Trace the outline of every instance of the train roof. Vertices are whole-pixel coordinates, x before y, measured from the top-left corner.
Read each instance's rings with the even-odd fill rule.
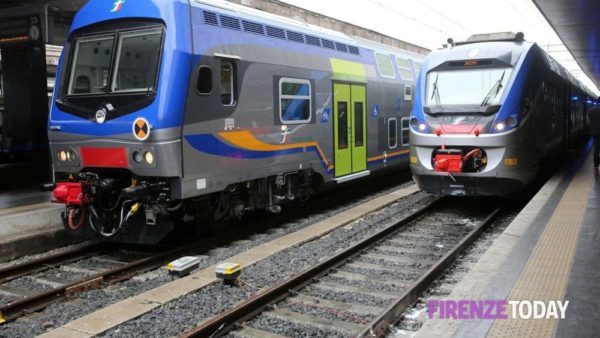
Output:
[[[515,66],[523,52],[527,52],[534,44],[530,42],[511,42],[487,41],[485,42],[480,42],[456,45],[455,47],[433,51],[427,56],[429,66],[427,67],[430,69],[434,68],[443,63],[450,60],[492,59],[499,59],[510,65]]]
[[[205,9],[207,7],[230,12],[242,18],[259,22],[264,24],[268,24],[290,28],[306,33],[337,40],[336,42],[341,42],[355,46],[387,53],[406,56],[415,59],[420,60],[424,59],[424,55],[416,53],[362,38],[348,35],[344,33],[314,25],[290,18],[223,0],[193,0],[191,5]]]
[[[273,23],[277,23],[295,27],[299,29],[307,29],[324,34],[329,36],[338,38],[347,42],[355,42],[351,37],[343,33],[313,25],[289,18],[246,6],[237,4],[224,0],[193,0],[192,5],[206,5],[241,14],[243,14],[257,18],[265,19],[265,21],[270,21]]]
[[[244,25],[248,24],[256,29],[267,32],[266,36],[281,38],[291,41],[305,43],[309,45],[321,45],[320,38],[323,43],[327,42],[327,47],[323,44],[322,47],[358,55],[360,54],[360,48],[418,60],[422,60],[424,55],[365,39],[348,35],[341,32],[302,22],[297,20],[263,11],[223,0],[149,0],[136,2],[134,6],[125,6],[117,12],[111,11],[113,4],[104,0],[89,0],[76,14],[70,29],[69,34],[77,30],[103,21],[117,19],[146,17],[155,19],[174,20],[172,16],[163,16],[170,6],[188,5],[203,10],[205,22],[217,26],[239,30],[247,31]],[[268,27],[280,34],[276,36],[270,34]],[[226,18],[223,23],[217,17]],[[207,16],[213,22],[206,22]],[[250,26],[248,32],[254,32]],[[166,22],[168,26],[171,22]]]
[[[586,93],[592,96],[594,95],[576,78],[553,58],[551,55],[546,52],[537,44],[533,42],[523,41],[517,41],[509,39],[495,39],[491,41],[469,41],[458,43],[455,47],[432,51],[427,57],[427,69],[432,69],[442,64],[447,61],[454,60],[498,59],[515,67],[523,53],[527,53],[532,49],[538,49],[544,60],[551,70],[561,77],[566,79]]]

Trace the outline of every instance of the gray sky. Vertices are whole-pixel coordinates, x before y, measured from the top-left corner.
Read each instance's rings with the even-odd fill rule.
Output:
[[[536,42],[546,49],[552,56],[598,95],[600,92],[577,64],[559,38],[535,6],[531,0],[280,0],[294,5],[360,26],[418,45],[431,49],[438,49],[450,36],[456,41],[464,40],[472,34],[508,31],[523,31],[526,40]]]

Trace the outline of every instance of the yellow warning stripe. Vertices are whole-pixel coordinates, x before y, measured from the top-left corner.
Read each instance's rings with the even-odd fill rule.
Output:
[[[588,200],[594,177],[589,156],[569,185],[538,241],[527,263],[507,299],[514,301],[528,300],[555,301],[564,300],[569,277],[578,243],[580,228],[585,216]],[[533,320],[519,319],[508,319],[496,321],[486,337],[502,337],[509,336],[516,337],[534,336],[554,337],[558,323],[558,319],[537,319]],[[511,312],[511,307],[507,307],[507,312]]]

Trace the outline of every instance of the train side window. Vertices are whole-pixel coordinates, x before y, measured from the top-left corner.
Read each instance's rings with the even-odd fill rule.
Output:
[[[348,149],[348,113],[347,111],[348,107],[348,103],[345,101],[340,101],[337,103],[338,112],[337,110],[338,118],[338,149]]]
[[[402,146],[406,146],[409,145],[409,137],[410,129],[409,124],[410,118],[406,117],[401,119],[401,142]]]
[[[235,93],[236,95],[235,80],[235,69],[233,63],[229,61],[221,61],[220,70],[220,76],[221,88],[220,92],[222,104],[228,106],[232,106],[236,104],[236,100]]]
[[[397,135],[397,119],[395,118],[390,118],[388,121],[388,148],[393,149],[397,148],[398,144]]]
[[[405,85],[404,88],[404,100],[411,101],[412,101],[412,85]]]
[[[409,61],[410,60],[398,57],[396,59],[397,63],[398,71],[403,80],[413,81],[413,76]]]
[[[375,52],[377,67],[381,76],[381,77],[388,78],[395,78],[395,75],[392,63],[390,56],[385,54]]]
[[[541,87],[537,87],[537,88],[533,85],[533,81],[531,81],[525,85],[525,94],[522,99],[521,104],[521,113],[523,117],[527,115],[533,105],[538,94],[543,88]]]
[[[364,145],[364,140],[363,117],[363,102],[355,102],[354,109],[354,123],[355,143],[355,147],[359,147]]]
[[[199,94],[208,95],[212,93],[212,71],[210,67],[206,66],[201,66],[198,72],[197,89]]]
[[[311,90],[311,85],[310,81],[302,79],[281,78],[279,82],[279,108],[280,120],[282,124],[295,124],[310,123],[312,115]]]
[[[422,64],[418,62],[413,62],[414,67],[415,71],[416,77],[419,77],[422,67]]]

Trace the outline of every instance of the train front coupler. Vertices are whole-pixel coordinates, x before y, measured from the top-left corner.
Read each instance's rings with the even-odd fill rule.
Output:
[[[55,184],[52,192],[54,199],[53,203],[65,204],[65,211],[62,216],[63,225],[72,232],[77,232],[86,222],[86,209],[90,202],[89,187],[85,186],[80,182],[60,182]]]
[[[483,171],[485,169],[487,162],[487,157],[486,153],[483,149],[476,147],[454,147],[448,148],[444,145],[443,145],[432,153],[432,166],[436,172],[447,173],[450,175],[458,173],[475,173]]]
[[[110,178],[101,178],[93,173],[79,173],[76,179],[71,176],[68,181],[56,183],[53,190],[54,202],[65,204],[65,211],[62,215],[64,225],[69,232],[82,237],[132,243],[155,243],[172,230],[173,226],[170,222],[162,222],[161,226],[157,226],[157,215],[162,212],[153,205],[162,196],[166,196],[164,184],[159,183],[141,182],[136,179],[132,179],[126,184],[124,179]],[[156,226],[151,229],[145,229],[149,226]]]

